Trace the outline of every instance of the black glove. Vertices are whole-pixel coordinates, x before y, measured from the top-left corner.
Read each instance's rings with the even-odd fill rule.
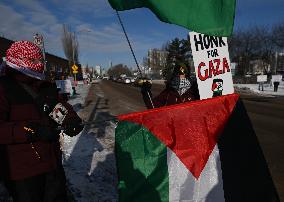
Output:
[[[142,92],[147,92],[151,91],[152,84],[147,80],[143,80],[141,87],[141,92],[144,93]]]
[[[65,119],[62,125],[64,130],[64,132],[65,134],[71,137],[74,136],[78,135],[82,130],[83,130],[84,126],[82,123],[82,120],[78,117],[73,117],[71,118],[70,118],[66,120]]]
[[[48,116],[49,114],[53,109],[57,103],[57,88],[55,87],[44,87],[44,85],[43,83],[40,89],[40,91],[37,96],[37,97],[34,98],[35,102],[36,103],[39,110],[42,115],[46,115]]]
[[[41,140],[50,142],[58,140],[60,131],[57,130],[47,126],[41,125],[39,123],[29,122],[24,128],[24,129],[26,132],[27,138],[29,142],[33,142]]]

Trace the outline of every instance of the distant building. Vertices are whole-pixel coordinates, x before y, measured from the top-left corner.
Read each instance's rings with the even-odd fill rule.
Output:
[[[102,71],[101,66],[97,65],[96,67],[95,65],[95,71],[98,75],[99,76],[103,75],[102,74]]]
[[[279,52],[278,54],[278,51],[275,55],[275,60],[276,66],[275,64],[276,70],[276,74],[282,74],[284,77],[284,50],[283,52]]]
[[[234,77],[236,73],[236,69],[237,63],[232,62],[230,66],[231,70],[232,77],[233,75]]]
[[[46,67],[47,71],[46,74],[50,79],[52,76],[54,80],[64,79],[70,74],[70,70],[68,60],[65,59],[48,53],[46,53],[46,62],[47,60]]]
[[[168,52],[163,50],[155,49],[149,49],[148,52],[148,68],[149,74],[151,74],[153,76],[160,76],[162,75],[162,71],[164,68],[166,64]]]
[[[107,70],[104,68],[103,67],[101,74],[102,76],[106,76],[107,74]]]

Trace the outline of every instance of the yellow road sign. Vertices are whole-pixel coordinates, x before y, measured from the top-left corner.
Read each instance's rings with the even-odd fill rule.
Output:
[[[73,74],[77,74],[78,72],[79,71],[73,70]]]
[[[73,72],[74,71],[77,71],[78,69],[78,67],[74,64],[72,67]]]

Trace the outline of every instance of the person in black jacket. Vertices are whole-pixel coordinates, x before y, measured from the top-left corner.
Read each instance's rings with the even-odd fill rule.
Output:
[[[0,173],[10,194],[15,202],[35,202],[46,201],[50,202],[61,201],[67,201],[66,188],[66,181],[62,163],[59,139],[59,135],[61,131],[70,136],[76,136],[83,128],[80,118],[69,104],[59,94],[55,84],[44,80],[42,54],[40,48],[31,42],[25,41],[20,41],[12,44],[10,48],[7,50],[5,76],[0,77],[0,142],[2,150],[0,154]]]
[[[198,90],[197,81],[192,79],[190,79],[190,75],[189,68],[184,65],[185,64],[181,64],[175,68],[173,73],[171,79],[167,82],[166,87],[159,95],[153,98],[152,96],[151,89],[151,83],[146,81],[142,85],[141,91],[145,104],[148,109],[171,105],[176,104],[187,102],[195,100],[199,100],[200,98]]]
[[[274,81],[273,84],[274,88],[274,92],[277,92],[278,91],[278,87],[280,83],[279,81]]]

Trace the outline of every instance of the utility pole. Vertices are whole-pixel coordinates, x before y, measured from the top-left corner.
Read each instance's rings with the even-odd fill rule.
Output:
[[[278,52],[276,50],[275,57],[275,76],[277,73],[277,64],[278,56]]]
[[[43,55],[44,65],[44,72],[48,71],[47,70],[46,65],[46,61],[45,48],[44,43],[43,36],[38,33],[37,33],[32,37],[34,38],[34,42],[41,50]]]
[[[75,43],[76,39],[76,36],[74,31],[73,35],[72,46],[72,53],[73,65],[75,65],[75,47],[76,43],[75,45],[76,41]]]

